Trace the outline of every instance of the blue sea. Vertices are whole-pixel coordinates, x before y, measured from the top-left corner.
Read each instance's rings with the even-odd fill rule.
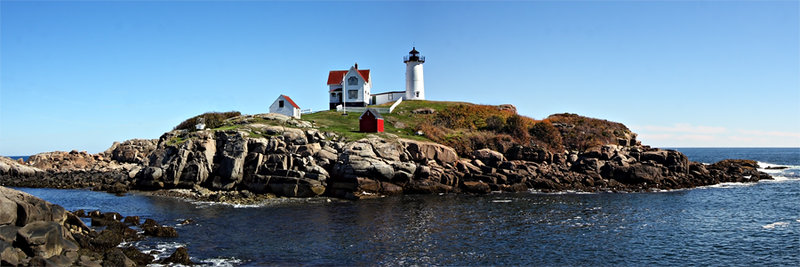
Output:
[[[10,158],[14,160],[21,159],[24,161],[27,161],[30,156],[8,156],[8,158]]]
[[[355,201],[322,198],[302,199],[280,199],[253,206],[238,206],[188,201],[134,193],[121,197],[86,190],[20,189],[72,210],[78,209],[110,211],[156,219],[163,224],[176,226],[180,237],[168,239],[150,239],[133,244],[146,251],[153,251],[163,258],[180,246],[186,246],[193,260],[208,265],[500,265],[675,266],[796,266],[800,265],[800,148],[677,148],[692,160],[709,163],[728,158],[756,159],[763,166],[781,165],[791,167],[784,170],[766,170],[777,179],[751,184],[731,183],[692,189],[652,193],[509,193],[482,195],[459,195],[403,196]],[[192,224],[178,225],[184,219],[195,220]]]

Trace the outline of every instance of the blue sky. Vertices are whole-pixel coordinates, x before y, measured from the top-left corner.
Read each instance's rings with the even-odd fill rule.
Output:
[[[0,155],[26,155],[53,150],[101,152],[114,142],[135,138],[157,138],[186,118],[205,112],[237,110],[247,114],[264,113],[279,94],[289,94],[302,108],[327,109],[327,71],[347,68],[357,61],[360,68],[372,69],[373,92],[404,90],[404,57],[413,45],[427,57],[425,65],[426,98],[433,100],[464,101],[485,104],[515,104],[521,114],[539,119],[555,113],[567,112],[622,122],[638,133],[645,144],[670,147],[693,146],[751,147],[756,146],[800,146],[800,4],[796,1],[660,1],[404,2],[222,2],[214,1],[46,2],[1,1],[0,6]]]

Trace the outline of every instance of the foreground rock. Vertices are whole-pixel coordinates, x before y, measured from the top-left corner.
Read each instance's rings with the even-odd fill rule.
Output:
[[[102,226],[106,228],[99,233],[88,227],[74,214],[66,211],[61,207],[16,190],[0,187],[0,266],[139,266],[153,263],[154,258],[130,246],[120,247],[123,241],[133,241],[142,239],[134,229],[129,228],[129,225],[121,221],[123,217],[117,213],[90,212],[87,216],[91,218],[93,226]],[[146,223],[157,233],[168,233],[157,235],[173,237],[178,235],[174,228],[159,225],[149,219]],[[174,262],[185,264],[188,255],[185,250],[177,252]],[[134,224],[132,218],[125,221]],[[82,210],[76,214],[85,215]]]

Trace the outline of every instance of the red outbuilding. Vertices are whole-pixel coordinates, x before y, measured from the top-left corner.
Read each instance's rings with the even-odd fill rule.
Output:
[[[370,108],[366,110],[359,118],[360,132],[384,132],[384,120],[380,114],[375,110]]]

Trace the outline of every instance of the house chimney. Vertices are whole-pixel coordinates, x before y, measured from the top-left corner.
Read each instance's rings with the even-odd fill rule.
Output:
[[[356,62],[354,65],[355,70],[356,69],[358,69],[358,66]]]

